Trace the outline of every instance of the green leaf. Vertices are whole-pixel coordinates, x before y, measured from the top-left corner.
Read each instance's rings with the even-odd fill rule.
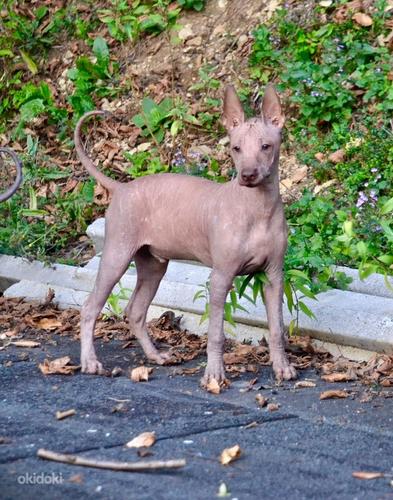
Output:
[[[377,257],[377,259],[388,266],[391,266],[393,263],[393,255],[390,255],[387,254]]]
[[[309,276],[304,272],[297,269],[291,269],[287,271],[287,275],[297,277],[302,278],[308,282],[309,281]]]
[[[93,53],[96,55],[97,59],[104,60],[108,60],[109,58],[109,51],[108,46],[105,40],[101,37],[97,37],[94,41],[93,46]]]
[[[227,303],[225,303],[224,306],[224,312],[225,320],[231,324],[232,326],[236,327],[236,324],[233,318],[232,313],[232,309],[231,304]]]
[[[284,293],[286,297],[287,301],[287,306],[290,313],[292,313],[294,307],[293,294],[292,288],[289,281],[285,281],[284,284]]]
[[[345,234],[346,235],[350,238],[353,237],[353,222],[348,220],[343,223],[343,230]]]
[[[14,53],[9,49],[1,49],[0,52],[0,57],[14,57]]]
[[[36,63],[33,60],[26,52],[21,49],[20,48],[20,53],[26,65],[29,70],[33,75],[37,74],[38,70]]]
[[[19,214],[26,217],[42,217],[46,215],[48,215],[48,213],[46,210],[34,209],[24,209],[20,210]]]
[[[367,257],[368,253],[368,248],[365,242],[361,241],[356,244],[356,248],[360,256],[360,257],[364,258]]]
[[[316,318],[314,314],[308,307],[304,302],[300,301],[298,303],[298,307],[299,307],[301,311],[309,317],[313,319],[317,319]]]
[[[170,130],[171,135],[174,137],[177,135],[182,126],[182,122],[179,120],[175,120],[172,124]]]
[[[384,215],[392,211],[393,211],[393,197],[392,197],[382,206],[381,210],[381,214]]]
[[[149,97],[145,97],[142,101],[142,109],[144,114],[148,116],[150,115],[153,109],[157,108],[157,104],[150,98]]]
[[[389,241],[393,242],[393,231],[390,226],[388,222],[384,221],[380,221],[380,225]]]
[[[251,274],[244,278],[239,289],[238,288],[238,293],[240,298],[242,297],[247,287],[254,276]]]

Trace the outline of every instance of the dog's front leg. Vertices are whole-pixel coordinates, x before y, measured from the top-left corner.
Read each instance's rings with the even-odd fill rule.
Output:
[[[220,382],[225,381],[225,370],[223,360],[223,349],[225,338],[223,329],[224,307],[227,294],[232,285],[234,274],[213,269],[211,274],[210,281],[209,323],[208,332],[207,355],[207,364],[204,376],[202,379],[202,384],[205,385],[213,378]]]
[[[285,352],[286,338],[284,333],[282,308],[283,298],[283,274],[281,270],[275,270],[268,272],[269,283],[264,288],[265,303],[267,312],[269,329],[269,342],[270,358],[275,375],[278,380],[289,380],[297,377],[295,368],[289,362]]]

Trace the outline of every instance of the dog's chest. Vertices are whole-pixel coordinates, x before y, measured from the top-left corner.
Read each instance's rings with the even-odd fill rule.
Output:
[[[280,220],[275,220],[271,224],[263,222],[252,227],[244,234],[244,238],[239,247],[239,254],[241,265],[241,272],[238,274],[246,274],[259,271],[267,268],[272,262],[276,265],[282,261],[287,244],[287,239],[286,224],[284,218]]]

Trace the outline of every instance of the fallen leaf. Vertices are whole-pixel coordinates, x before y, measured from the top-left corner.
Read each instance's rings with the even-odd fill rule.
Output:
[[[116,366],[116,367],[113,368],[111,372],[111,376],[113,377],[117,377],[121,375],[123,371],[121,367]]]
[[[310,381],[303,380],[305,381],[299,381],[295,383],[294,387],[297,388],[311,388],[316,387],[316,384],[314,382]]]
[[[230,492],[229,492],[227,487],[225,483],[221,483],[219,487],[218,494],[217,492],[217,497],[225,497],[230,496]]]
[[[74,474],[67,480],[72,483],[79,484],[83,483],[83,475],[81,474]]]
[[[336,164],[339,163],[343,162],[345,158],[345,151],[344,149],[340,149],[332,153],[328,156],[329,161],[330,161]]]
[[[68,375],[73,373],[80,368],[80,366],[70,365],[69,364],[71,360],[69,356],[65,356],[51,361],[47,359],[44,360],[44,362],[39,364],[39,368],[44,375],[53,374],[61,374]]]
[[[279,410],[280,406],[279,404],[275,403],[269,403],[267,406],[267,410],[271,412]]]
[[[321,379],[328,382],[340,382],[349,381],[353,380],[353,377],[347,373],[339,373],[335,372],[337,373],[333,373],[321,376]]]
[[[348,392],[341,390],[329,390],[322,392],[320,395],[320,400],[330,399],[339,398],[347,398],[349,394],[348,393]]]
[[[324,153],[320,152],[318,152],[313,156],[320,162],[321,162],[325,160],[325,156]]]
[[[353,477],[358,479],[367,480],[375,479],[384,477],[384,474],[380,472],[357,471],[356,471],[352,473],[352,475]]]
[[[268,399],[264,396],[260,394],[257,394],[255,398],[256,401],[260,407],[265,407],[268,403]]]
[[[151,447],[156,441],[156,439],[155,432],[144,432],[137,436],[127,443],[126,442],[126,447],[131,448]]]
[[[241,450],[239,445],[234,445],[233,447],[224,449],[221,454],[220,457],[220,463],[223,465],[227,465],[237,459],[241,456]]]
[[[16,346],[16,347],[29,348],[35,348],[40,346],[41,345],[40,342],[33,341],[29,340],[20,340],[18,341],[14,341],[9,343]]]
[[[358,12],[354,14],[352,18],[356,23],[364,27],[368,27],[372,25],[374,23],[373,22],[372,18],[368,15],[364,13],[360,12]]]
[[[294,183],[298,183],[302,181],[303,179],[307,177],[307,170],[308,172],[307,166],[303,166],[299,168],[298,168],[294,174],[291,178]]]
[[[211,378],[206,386],[206,390],[214,394],[220,394],[220,386],[218,382],[215,378]]]
[[[34,324],[38,328],[46,330],[54,330],[62,326],[62,325],[61,321],[60,321],[55,318],[51,317],[52,318],[43,318]]]
[[[132,370],[130,376],[131,380],[134,382],[148,381],[149,380],[149,376],[152,372],[154,368],[144,367],[146,366],[141,366]]]

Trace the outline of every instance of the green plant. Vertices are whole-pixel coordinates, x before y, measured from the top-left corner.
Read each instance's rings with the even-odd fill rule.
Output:
[[[364,279],[374,273],[384,274],[385,278],[385,282],[388,287],[393,290],[387,278],[393,270],[393,197],[377,205],[374,218],[374,232],[378,233],[382,241],[377,250],[368,237],[365,237],[363,228],[358,221],[350,219],[345,220],[342,226],[342,233],[336,239],[342,253],[347,255],[352,259],[358,261],[359,273],[360,278]]]
[[[288,19],[290,12],[283,9],[275,16],[273,23],[279,35],[272,36],[270,29],[262,24],[254,33],[254,44],[250,59],[253,77],[265,82],[273,78],[278,78],[285,89],[290,91],[289,98],[298,113],[297,121],[294,125],[296,129],[310,129],[335,123],[348,122],[360,101],[364,104],[372,103],[376,105],[376,109],[386,114],[393,108],[393,91],[389,74],[393,59],[387,48],[376,43],[375,32],[356,26],[352,20],[339,24],[333,21],[317,26],[311,22],[306,26],[300,26]],[[384,16],[384,2],[378,2],[378,10],[375,16],[376,21]],[[383,24],[379,23],[380,34],[384,32]]]
[[[173,138],[184,128],[186,122],[187,123],[198,125],[197,119],[189,113],[187,107],[179,100],[174,101],[172,98],[164,98],[158,105],[150,97],[145,97],[142,101],[142,107],[141,112],[133,117],[133,123],[141,129],[141,135],[145,137],[151,136],[157,144],[162,142],[165,136],[166,130],[169,130]]]
[[[196,10],[197,11],[202,11],[205,5],[205,0],[177,0],[178,4],[183,8]]]
[[[105,40],[101,37],[97,37],[94,41],[92,49],[96,62],[85,56],[81,56],[76,62],[76,67],[68,71],[68,77],[73,81],[75,88],[74,93],[69,97],[69,101],[77,118],[84,113],[95,108],[93,97],[113,96],[117,93],[115,76],[117,69],[117,65],[111,64],[108,46]]]
[[[112,292],[109,296],[107,300],[105,309],[103,315],[104,319],[107,319],[113,317],[120,319],[123,317],[124,312],[124,308],[121,306],[120,301],[129,300],[132,292],[130,288],[123,287],[120,280],[118,284],[119,290],[116,292]]]
[[[147,175],[168,171],[168,166],[162,164],[160,157],[156,156],[157,150],[153,148],[148,151],[138,152],[132,154],[128,152],[124,152],[124,157],[130,161],[131,165],[126,171],[133,178],[135,178]]]
[[[98,16],[101,22],[105,23],[111,36],[119,41],[134,40],[143,32],[152,33],[159,33],[168,28],[173,26],[181,9],[168,9],[170,2],[165,0],[160,0],[150,3],[137,1],[132,4],[125,0],[111,0],[112,7],[107,9],[99,9]]]

